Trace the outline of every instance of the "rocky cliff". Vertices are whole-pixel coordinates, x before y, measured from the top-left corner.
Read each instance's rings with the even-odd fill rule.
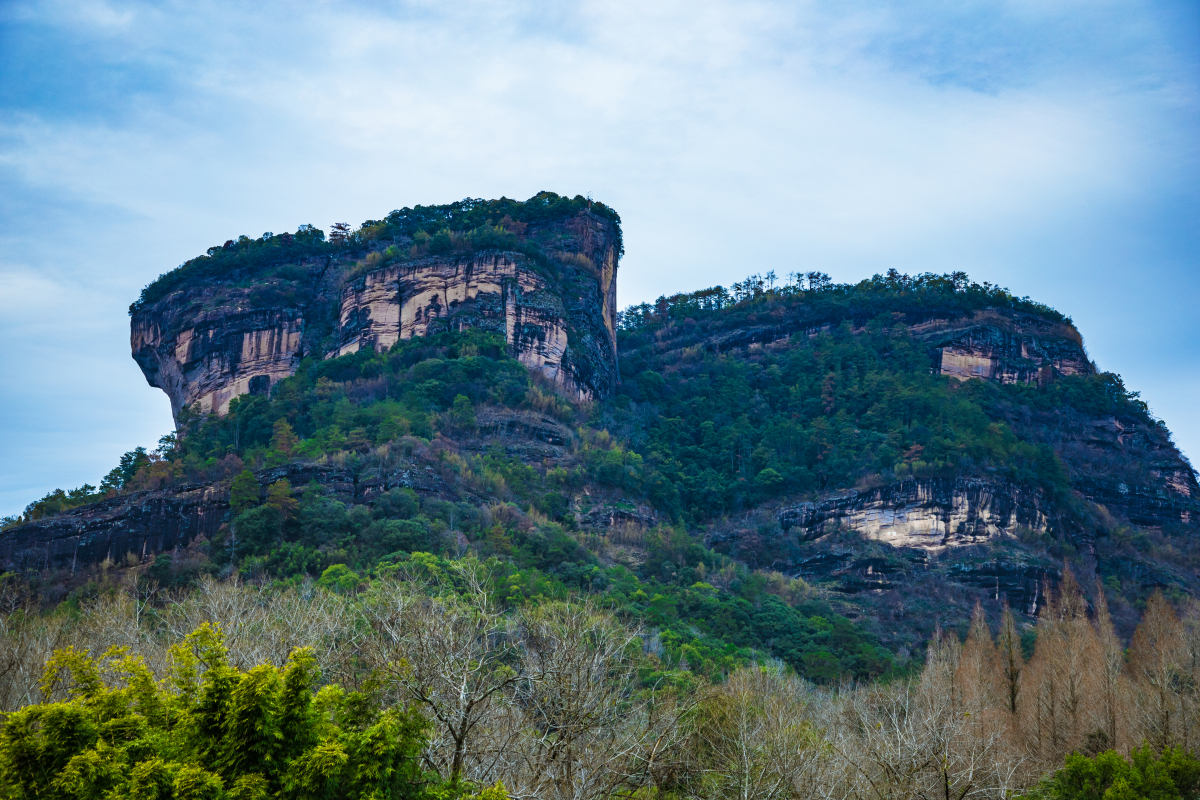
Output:
[[[746,565],[802,578],[845,607],[924,642],[937,622],[965,623],[976,600],[1035,613],[1066,562],[1085,583],[1120,591],[1126,612],[1156,589],[1200,595],[1200,485],[1165,427],[1116,375],[1096,369],[1069,317],[961,276],[878,276],[851,286],[815,280],[781,289],[747,279],[731,294],[719,287],[615,312],[616,271],[622,243],[616,215],[585,200],[540,196],[524,203],[476,201],[396,212],[327,243],[315,229],[228,243],[154,283],[131,310],[134,355],[151,384],[164,388],[181,423],[177,446],[91,506],[57,506],[0,532],[0,568],[76,576],[74,565],[105,560],[147,564],[165,550],[214,572],[243,568],[286,577],[408,552],[476,553],[558,571],[586,591],[592,571],[618,564],[662,579],[735,585],[730,556]],[[230,482],[246,468],[258,479],[261,501],[290,487],[299,506],[272,529],[261,506],[233,514]],[[663,538],[662,523],[685,528],[711,550]],[[398,511],[411,488],[421,511]]]
[[[294,373],[303,357],[324,358],[352,353],[364,347],[386,350],[397,341],[440,331],[476,327],[503,333],[515,358],[578,401],[607,396],[616,385],[616,275],[621,246],[618,217],[602,206],[580,199],[535,203],[543,194],[527,202],[493,201],[497,213],[472,230],[453,228],[464,206],[399,211],[382,221],[371,221],[331,245],[304,227],[298,233],[229,242],[160,279],[131,310],[131,349],[148,382],[168,394],[177,420],[184,407],[203,413],[226,414],[233,397],[267,393],[281,380]],[[490,204],[471,200],[467,212],[480,216]],[[307,233],[307,246],[296,244]]]
[[[980,378],[1006,384],[1019,383],[1044,385],[1061,376],[1093,374],[1097,371],[1083,350],[1081,338],[1072,326],[1043,319],[1029,313],[989,310],[976,313],[973,317],[954,323],[944,320],[933,320],[913,326],[913,332],[936,345],[940,353],[938,364],[940,373],[961,380]]]
[[[807,502],[786,506],[777,513],[780,527],[803,541],[814,540],[836,530],[855,531],[867,540],[882,542],[897,547],[914,547],[936,552],[958,546],[982,543],[994,538],[1015,538],[1021,530],[1042,534],[1049,529],[1048,501],[1040,491],[1003,482],[963,479],[911,479],[865,491],[852,491],[817,502]]]

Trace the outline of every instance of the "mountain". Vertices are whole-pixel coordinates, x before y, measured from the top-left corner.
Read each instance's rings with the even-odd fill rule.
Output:
[[[295,233],[231,240],[156,280],[131,308],[131,340],[134,356],[150,384],[167,392],[176,418],[185,406],[203,413],[226,413],[234,396],[269,393],[275,384],[294,373],[305,355],[331,359],[367,348],[384,351],[400,340],[468,327],[503,334],[515,358],[578,400],[611,393],[616,381],[616,267],[621,247],[618,218],[603,205],[544,193],[524,203],[468,201],[434,209],[416,207],[365,223],[355,233],[354,248],[369,248],[362,259],[349,258],[345,240],[328,244],[320,232],[308,226]]]
[[[1066,566],[1092,595],[1104,591],[1119,627],[1128,633],[1144,600],[1157,589],[1176,599],[1196,594],[1200,485],[1166,429],[1116,375],[1097,370],[1071,320],[1044,305],[966,276],[880,274],[856,284],[835,284],[821,273],[764,276],[616,311],[617,262],[623,252],[619,216],[600,202],[542,193],[524,202],[503,199],[404,209],[358,226],[231,240],[150,283],[130,309],[132,353],[149,381],[170,396],[178,430],[154,453],[131,451],[101,485],[48,495],[0,530],[0,565],[39,583],[48,602],[96,592],[99,565],[125,565],[165,587],[186,585],[205,572],[291,581],[337,569],[370,572],[419,553],[494,558],[509,601],[587,592],[663,631],[663,648],[705,675],[765,652],[817,681],[903,670],[937,626],[965,629],[976,601],[994,618],[1006,602],[1030,624]]]

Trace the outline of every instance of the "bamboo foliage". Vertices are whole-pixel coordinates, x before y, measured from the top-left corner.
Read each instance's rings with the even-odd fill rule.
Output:
[[[151,586],[131,584],[80,606],[75,613],[41,614],[12,592],[0,597],[0,702],[5,710],[68,698],[59,682],[39,684],[43,665],[66,651],[98,658],[118,646],[140,655],[149,673],[164,680],[171,674],[172,653],[198,627],[220,628],[230,668],[251,673],[259,664],[283,671],[296,648],[308,647],[321,684],[335,683],[391,708],[418,707],[432,732],[420,760],[444,781],[488,785],[503,782],[512,797],[584,800],[672,793],[681,798],[912,800],[1002,798],[1028,789],[1072,752],[1131,751],[1145,742],[1154,749],[1200,750],[1200,605],[1177,610],[1160,594],[1151,599],[1127,650],[1117,634],[1101,585],[1097,585],[1090,605],[1069,571],[1057,587],[1045,586],[1032,657],[1026,659],[1021,642],[1032,626],[1005,608],[994,632],[982,607],[976,607],[966,638],[940,631],[929,644],[922,672],[910,679],[821,690],[767,663],[735,672],[724,682],[680,691],[644,677],[655,667],[651,631],[639,631],[585,600],[501,610],[480,564],[466,559],[439,573],[416,567],[376,580],[360,595],[337,594],[309,585],[280,589],[206,579],[187,595],[161,596]]]

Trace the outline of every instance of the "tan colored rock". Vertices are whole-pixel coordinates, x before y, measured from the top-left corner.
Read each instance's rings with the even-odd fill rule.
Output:
[[[443,258],[372,271],[344,287],[339,315],[341,331],[336,349],[326,357],[345,355],[366,347],[385,351],[398,341],[426,335],[439,328],[481,327],[501,332],[518,360],[579,399],[590,399],[591,389],[577,384],[563,369],[563,358],[569,345],[563,306],[554,295],[548,280],[513,254],[489,252],[459,259]],[[605,297],[603,306],[608,333],[615,338],[612,308],[616,302]],[[610,279],[610,292],[615,295],[615,286]]]
[[[869,539],[900,547],[915,547],[935,552],[959,546],[980,543],[997,538],[1011,538],[1022,528],[1044,533],[1050,526],[1041,492],[1006,483],[971,479],[913,478],[864,491],[855,491],[815,503],[802,503],[780,509],[778,519],[784,530],[796,530],[803,541],[817,539],[836,530],[853,530]]]
[[[513,356],[578,401],[610,393],[616,386],[616,278],[620,232],[612,221],[582,209],[573,216],[528,226],[515,251],[483,250],[472,253],[382,258],[383,242],[375,242],[357,253],[312,260],[290,267],[292,277],[273,272],[278,265],[259,266],[254,276],[202,277],[151,305],[134,309],[130,332],[133,352],[149,383],[168,393],[176,419],[185,406],[206,413],[227,414],[232,398],[248,393],[267,393],[279,381],[294,373],[303,355],[337,357],[368,347],[384,352],[398,341],[472,326],[503,334]],[[282,306],[263,302],[283,297],[294,299],[294,305]],[[360,272],[374,263],[380,268]]]
[[[190,320],[191,324],[173,335],[164,333],[164,316],[146,315],[133,319],[131,343],[135,357],[151,385],[161,387],[171,399],[173,412],[177,417],[183,406],[193,406],[203,412],[227,413],[231,399],[246,393],[267,393],[274,384],[295,372],[302,341],[303,320],[294,310],[274,309],[247,311],[224,309],[217,313],[201,315]],[[174,320],[178,317],[171,313],[166,319]]]

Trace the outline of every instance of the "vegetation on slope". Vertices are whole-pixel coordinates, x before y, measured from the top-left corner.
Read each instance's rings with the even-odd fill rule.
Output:
[[[245,282],[263,278],[268,270],[284,280],[297,280],[306,274],[298,265],[310,260],[330,258],[341,253],[359,253],[375,242],[391,242],[391,246],[377,249],[369,266],[407,257],[501,249],[524,252],[537,262],[546,262],[546,256],[539,247],[521,239],[528,227],[555,222],[587,209],[616,225],[618,251],[621,252],[620,219],[616,212],[603,204],[577,195],[573,199],[544,191],[525,201],[466,199],[450,204],[399,209],[380,220],[368,220],[355,230],[343,223],[336,224],[328,240],[323,231],[306,223],[295,234],[267,232],[256,240],[244,235],[208,249],[206,254],[193,258],[147,285],[129,309],[132,314],[158,301],[188,282]]]
[[[454,558],[470,551],[503,565],[506,604],[592,593],[627,618],[661,628],[666,659],[716,679],[765,652],[809,678],[826,682],[889,673],[890,654],[801,583],[747,569],[701,544],[705,527],[779,497],[810,497],[851,486],[871,486],[909,476],[985,476],[1040,488],[1067,515],[1089,513],[1071,493],[1072,468],[1027,421],[1037,414],[1119,413],[1154,423],[1142,402],[1110,374],[1068,377],[1043,387],[956,381],[934,373],[936,353],[907,327],[925,318],[952,319],[997,306],[1040,315],[1072,335],[1067,318],[997,287],[969,283],[964,276],[879,276],[854,286],[837,286],[815,273],[782,287],[754,275],[728,293],[720,287],[625,311],[619,336],[623,382],[618,395],[592,408],[590,418],[533,380],[496,335],[474,330],[401,341],[387,353],[361,352],[328,361],[307,360],[270,395],[235,398],[226,417],[182,415],[179,438],[165,437],[158,452],[131,451],[100,487],[53,493],[27,509],[26,522],[122,491],[168,488],[190,482],[231,481],[233,514],[221,535],[179,558],[159,557],[153,578],[163,586],[185,585],[204,572],[235,571],[286,582],[337,568],[364,575],[415,552]],[[437,497],[395,487],[368,503],[350,503],[315,484],[295,487],[279,478],[264,492],[253,472],[296,463],[323,463],[364,479],[406,463],[433,476]],[[613,536],[603,541],[577,530],[577,505],[597,490],[617,504],[644,501],[670,524],[618,533],[638,558],[613,564]],[[573,212],[582,200],[548,199],[542,206],[481,204],[402,214],[389,224],[416,231],[436,217],[465,229],[502,211],[511,220]],[[498,415],[531,415],[557,425],[567,447],[561,459],[531,459],[490,438]],[[782,344],[730,351],[703,346],[714,334],[766,325],[800,331]],[[771,563],[747,543],[737,552],[751,564]],[[1074,552],[1068,544],[1053,550],[1058,557]]]

